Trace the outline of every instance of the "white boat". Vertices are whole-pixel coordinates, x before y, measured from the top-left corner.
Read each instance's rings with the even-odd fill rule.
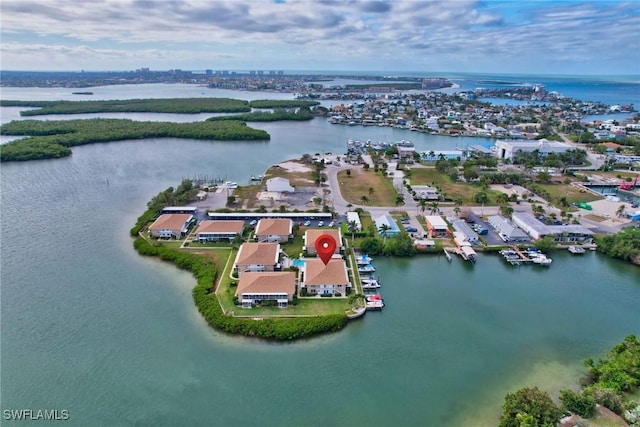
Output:
[[[381,287],[380,283],[377,280],[373,279],[364,279],[366,280],[362,280],[361,284],[363,289],[369,289],[367,290],[373,289],[377,289]]]
[[[374,266],[369,264],[364,266],[358,267],[358,271],[362,273],[364,273],[375,272],[376,270]]]
[[[552,259],[547,257],[545,254],[539,253],[530,253],[529,256],[533,263],[540,265],[544,265],[547,266],[551,264],[552,263]]]
[[[369,265],[373,260],[372,258],[365,254],[356,258],[358,259],[356,260],[358,265]]]
[[[585,253],[585,249],[581,246],[575,246],[573,245],[568,247],[568,251],[573,254],[583,254]]]

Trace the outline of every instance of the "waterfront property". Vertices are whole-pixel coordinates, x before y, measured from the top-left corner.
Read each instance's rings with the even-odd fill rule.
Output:
[[[583,226],[575,224],[559,225],[548,225],[540,221],[532,214],[525,212],[514,212],[512,216],[513,222],[528,234],[534,239],[541,239],[550,235],[554,242],[561,244],[571,244],[575,243],[586,244],[591,244],[593,240],[593,232]]]
[[[244,228],[244,222],[239,220],[221,221],[216,221],[206,220],[201,222],[195,232],[195,239],[202,243],[212,241],[228,240],[231,243],[237,236],[241,236]]]
[[[264,218],[259,220],[256,227],[255,236],[258,242],[286,242],[293,238],[293,224],[291,219],[286,219],[282,218],[278,219],[272,218]]]
[[[430,237],[437,237],[441,238],[447,236],[449,232],[448,225],[442,217],[438,216],[425,216],[425,221]]]
[[[510,221],[504,217],[500,215],[493,215],[488,218],[488,222],[497,232],[501,239],[505,242],[525,242],[529,240],[528,235],[522,230],[515,225]]]
[[[400,230],[395,220],[391,216],[387,214],[383,214],[375,219],[375,225],[380,235],[385,235],[388,237],[395,236],[399,234]]]
[[[326,295],[345,296],[351,285],[348,278],[346,263],[342,258],[333,258],[325,265],[323,261],[318,258],[306,258],[304,264],[301,268],[301,278],[300,282],[301,290],[305,290],[307,295]]]
[[[235,295],[244,308],[249,308],[264,301],[273,300],[277,302],[278,307],[285,308],[292,299],[295,293],[295,272],[247,272],[240,277]]]
[[[466,238],[465,234],[458,231],[454,231],[453,234],[454,242],[456,245],[459,254],[466,260],[471,262],[475,262],[477,255],[475,251],[471,246],[471,244]],[[447,254],[446,249],[444,254]]]
[[[478,234],[473,230],[471,228],[464,220],[454,220],[452,224],[456,232],[462,233],[466,241],[467,241],[472,245],[477,245],[480,243]]]
[[[189,226],[194,217],[190,214],[163,214],[158,217],[149,228],[150,235],[157,238],[179,239],[186,235]]]
[[[497,140],[495,144],[495,153],[499,159],[513,161],[516,155],[519,151],[525,153],[530,153],[536,150],[540,156],[544,157],[550,153],[562,153],[574,149],[571,145],[555,141],[549,141],[545,139],[539,140],[519,140],[515,141],[511,140]]]
[[[234,271],[240,278],[244,272],[254,272],[275,271],[279,266],[279,259],[281,251],[279,243],[244,243],[240,248],[234,262]]]
[[[329,235],[335,239],[336,243],[336,247],[334,253],[339,254],[344,252],[344,247],[342,241],[342,234],[340,228],[328,228],[326,229],[307,229],[303,238],[304,244],[303,250],[310,255],[316,255],[315,243],[318,237],[322,235]]]
[[[351,212],[347,212],[347,223],[349,224],[353,222],[355,225],[356,231],[360,231],[362,230],[362,226],[360,218],[358,213],[357,212],[349,211]]]

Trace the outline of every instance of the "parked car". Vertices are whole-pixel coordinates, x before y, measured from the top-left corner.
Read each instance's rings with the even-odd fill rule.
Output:
[[[418,231],[417,228],[413,227],[408,227],[407,226],[406,231],[411,233],[412,232],[416,232]]]
[[[324,222],[323,221],[319,221],[317,225],[319,226],[317,227],[322,227],[324,226]]]
[[[334,221],[331,221],[328,225],[328,227],[334,227],[335,225]]]
[[[310,226],[311,222],[310,221],[306,221],[304,224],[304,226]]]
[[[257,224],[257,220],[253,220],[250,222],[250,226],[255,226]]]

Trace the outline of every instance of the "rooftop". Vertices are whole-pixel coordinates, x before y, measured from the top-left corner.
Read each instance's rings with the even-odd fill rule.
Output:
[[[236,260],[236,264],[246,265],[249,264],[265,265],[276,264],[278,259],[279,247],[279,243],[255,243],[246,243],[242,244],[238,253]]]
[[[180,229],[184,228],[185,224],[193,218],[193,215],[189,214],[164,214],[159,217],[154,222],[148,229]]]
[[[243,230],[244,225],[244,221],[237,220],[223,221],[218,221],[206,220],[202,221],[196,231],[196,234],[203,233],[230,233],[241,234]]]
[[[255,233],[257,235],[287,235],[291,234],[292,230],[292,219],[278,219],[264,218],[260,219],[257,225]]]
[[[306,285],[341,284],[347,285],[349,282],[345,263],[343,259],[339,258],[333,258],[325,265],[323,261],[318,258],[307,258],[304,268],[304,281]]]
[[[246,272],[241,276],[237,286],[236,295],[240,295],[246,293],[250,293],[254,294],[259,293],[263,294],[276,293],[282,293],[293,294],[295,291],[295,272]]]

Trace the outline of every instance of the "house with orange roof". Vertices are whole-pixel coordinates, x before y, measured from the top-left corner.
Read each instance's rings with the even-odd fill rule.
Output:
[[[238,220],[220,221],[206,220],[201,222],[195,232],[195,238],[202,243],[212,241],[229,240],[227,241],[232,242],[236,236],[242,235],[244,225],[244,221]]]
[[[154,237],[159,238],[178,239],[184,237],[186,234],[189,226],[194,217],[190,214],[164,214],[159,216],[149,228],[149,233]]]
[[[242,244],[234,261],[234,270],[240,278],[244,272],[256,272],[273,271],[279,268],[280,246],[278,243],[255,243],[251,242]]]
[[[266,301],[275,300],[278,307],[287,308],[288,304],[292,300],[295,293],[296,278],[294,272],[247,272],[240,277],[235,295],[244,308],[250,308],[254,305]]]
[[[336,240],[336,248],[334,252],[335,254],[339,254],[344,252],[344,247],[342,241],[341,229],[336,228],[329,228],[325,229],[306,229],[304,237],[304,244],[303,249],[307,254],[312,255],[316,255],[315,242],[318,237],[325,234],[330,235]]]
[[[286,242],[293,238],[293,223],[291,219],[279,218],[263,218],[258,222],[255,233],[256,238],[258,242]]]
[[[333,258],[325,265],[321,259],[317,258],[306,258],[304,264],[301,268],[301,278],[300,282],[301,290],[306,289],[307,295],[327,295],[346,296],[347,290],[351,288],[351,283],[349,282],[346,264],[342,258]]]

